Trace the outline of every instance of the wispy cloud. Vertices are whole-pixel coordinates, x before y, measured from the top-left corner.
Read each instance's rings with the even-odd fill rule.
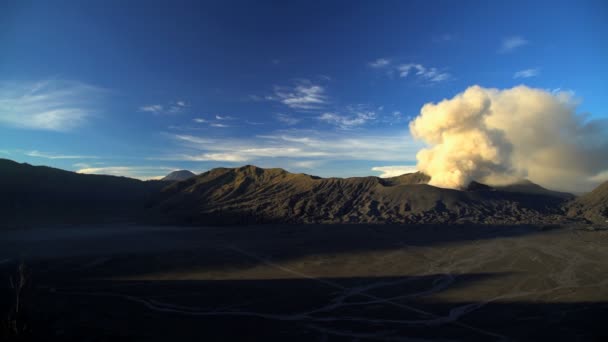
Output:
[[[79,169],[91,168],[92,167],[91,164],[87,163],[75,163],[71,165]]]
[[[589,178],[589,181],[593,182],[597,184],[602,183],[608,181],[608,170],[605,170],[605,171],[598,173],[595,175]]]
[[[498,51],[500,53],[508,53],[513,51],[530,43],[529,42],[529,41],[520,36],[512,36],[504,39],[503,40],[500,47]]]
[[[321,160],[301,160],[303,161],[298,161],[290,162],[288,165],[289,168],[306,169],[311,169],[309,170],[315,169],[322,165],[325,162]]]
[[[21,82],[0,82],[0,124],[19,128],[56,131],[68,131],[82,125],[95,113],[94,104],[106,90],[79,82],[73,81],[47,80],[33,83]]]
[[[188,107],[188,104],[184,101],[179,100],[165,105],[157,104],[153,104],[141,106],[138,110],[142,112],[147,112],[159,115],[176,114],[181,112]]]
[[[139,110],[143,112],[148,112],[158,114],[162,113],[164,111],[164,107],[161,105],[157,105],[149,105],[140,107]]]
[[[411,63],[399,65],[397,68],[400,77],[405,78],[411,75],[415,75],[419,79],[430,82],[435,83],[444,81],[449,80],[451,76],[449,73],[440,71],[434,67],[426,67],[421,64]]]
[[[391,64],[391,60],[386,58],[379,58],[369,63],[369,66],[373,68],[383,68],[387,67]]]
[[[79,169],[75,172],[85,174],[98,174],[120,176],[135,178],[143,180],[158,179],[169,173],[169,172],[178,170],[177,168],[158,166],[160,167],[150,166],[107,166],[105,167],[88,167]]]
[[[539,75],[540,71],[538,68],[530,68],[532,69],[528,69],[517,71],[513,76],[513,78],[517,79],[520,78],[527,78],[534,77]]]
[[[191,155],[184,154],[178,155],[166,159],[170,160],[174,160],[197,161],[211,161],[232,162],[236,163],[241,162],[245,162],[249,160],[247,156],[245,156],[237,152],[230,152],[226,153],[206,153]]]
[[[358,126],[360,126],[368,122],[368,121],[376,119],[376,113],[372,111],[360,111],[350,115],[342,115],[335,113],[327,112],[318,117],[319,120],[335,125],[343,129],[349,129]]]
[[[215,139],[190,135],[170,135],[174,140],[186,150],[168,155],[148,158],[154,160],[220,161],[227,162],[253,162],[258,163],[269,158],[278,158],[293,162],[313,159],[319,161],[352,160],[399,161],[408,161],[413,159],[417,150],[421,147],[420,143],[407,139],[408,134],[406,131],[384,136],[375,135],[347,134],[345,130],[338,134],[324,132],[292,130],[268,135],[258,136],[250,138]]]
[[[394,64],[391,60],[384,58],[380,58],[368,64],[371,67],[375,69],[382,69],[391,79],[396,73],[400,78],[414,77],[420,81],[427,83],[437,83],[449,80],[453,77],[450,74],[435,67],[429,67],[419,63]]]
[[[222,122],[230,120],[236,120],[236,118],[229,116],[215,115],[213,120],[209,120],[202,118],[196,118],[192,119],[194,123],[201,124],[207,124],[205,125],[197,125],[194,127],[184,126],[186,127],[180,126],[170,126],[170,128],[179,129],[184,129],[199,130],[203,127],[226,128],[232,126]],[[245,122],[251,124],[261,124],[256,122]]]
[[[371,169],[372,171],[381,172],[379,177],[384,178],[394,177],[402,175],[408,173],[413,173],[418,171],[415,165],[395,165],[393,166],[378,166]]]
[[[272,101],[276,99],[273,96],[269,95],[262,96],[253,94],[247,96],[247,100],[255,102]]]
[[[249,125],[258,126],[266,124],[263,122],[259,122],[255,121],[245,120],[245,123]]]
[[[271,97],[274,99],[293,109],[302,109],[306,110],[322,108],[327,102],[327,97],[325,94],[325,89],[320,85],[314,84],[307,80],[301,80],[293,87],[287,87],[275,86],[275,97]]]
[[[25,152],[25,155],[32,157],[42,158],[49,159],[95,159],[100,158],[96,156],[84,155],[71,155],[61,154],[42,152],[35,150],[31,150],[33,151],[29,151]]]
[[[285,124],[289,126],[292,126],[298,124],[301,120],[298,118],[291,116],[293,115],[278,113],[280,114],[276,114],[276,119],[280,122]]]

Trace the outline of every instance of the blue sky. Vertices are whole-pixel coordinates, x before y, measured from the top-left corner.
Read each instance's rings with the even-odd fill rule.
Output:
[[[201,172],[213,167],[252,164],[326,176],[379,175],[398,165],[400,172],[416,165],[415,152],[423,145],[409,136],[408,124],[424,104],[450,98],[475,84],[487,87],[508,88],[521,84],[552,91],[558,89],[572,92],[581,103],[578,110],[598,119],[608,117],[605,100],[608,89],[608,4],[604,1],[508,1],[292,1],[288,2],[240,1],[194,2],[171,1],[3,1],[0,5],[0,157],[76,171],[115,174],[144,178],[159,176],[181,168]]]

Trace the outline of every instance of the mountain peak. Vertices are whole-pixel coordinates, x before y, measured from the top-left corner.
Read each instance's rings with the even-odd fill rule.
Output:
[[[170,173],[166,176],[161,179],[163,181],[182,181],[190,178],[195,176],[197,175],[188,170],[178,170]]]

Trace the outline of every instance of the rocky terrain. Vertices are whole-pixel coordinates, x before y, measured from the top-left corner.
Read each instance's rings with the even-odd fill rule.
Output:
[[[572,217],[581,217],[592,222],[601,223],[608,223],[608,180],[589,193],[579,197],[568,205],[568,215]]]
[[[375,177],[335,178],[321,178],[305,174],[293,174],[281,169],[264,169],[249,165],[238,168],[218,168],[181,182],[174,183],[166,187],[148,205],[158,215],[155,219],[172,223],[195,224],[216,223],[267,223],[272,222],[295,223],[529,223],[546,223],[566,220],[561,207],[574,197],[569,194],[550,191],[530,182],[526,182],[495,188],[474,182],[462,191],[434,187],[427,184],[429,177],[419,173],[414,173],[386,179]]]
[[[290,173],[282,169],[265,169],[250,165],[236,168],[217,168],[196,176],[187,171],[172,172],[164,181],[141,181],[124,177],[80,174],[42,166],[36,166],[0,159],[0,186],[4,194],[0,198],[0,214],[4,217],[2,224],[52,223],[139,222],[149,224],[203,225],[214,224],[299,223],[408,223],[559,224],[578,221],[604,225],[608,216],[608,182],[589,194],[576,198],[571,194],[549,190],[528,181],[497,187],[473,182],[463,191],[428,186],[429,176],[419,173],[412,173],[390,178],[366,177],[340,178],[322,178],[310,175]]]

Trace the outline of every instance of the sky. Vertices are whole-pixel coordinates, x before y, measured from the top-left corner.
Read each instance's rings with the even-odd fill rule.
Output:
[[[79,172],[111,174],[147,179],[162,176],[178,168],[201,172],[218,166],[232,167],[250,164],[324,176],[395,175],[416,169],[416,152],[425,145],[411,136],[408,126],[425,104],[451,98],[473,85],[502,89],[523,85],[552,92],[567,91],[577,99],[577,111],[593,119],[608,119],[605,103],[608,92],[608,3],[604,1],[194,1],[5,1],[0,2],[0,157],[37,165],[46,165]]]

